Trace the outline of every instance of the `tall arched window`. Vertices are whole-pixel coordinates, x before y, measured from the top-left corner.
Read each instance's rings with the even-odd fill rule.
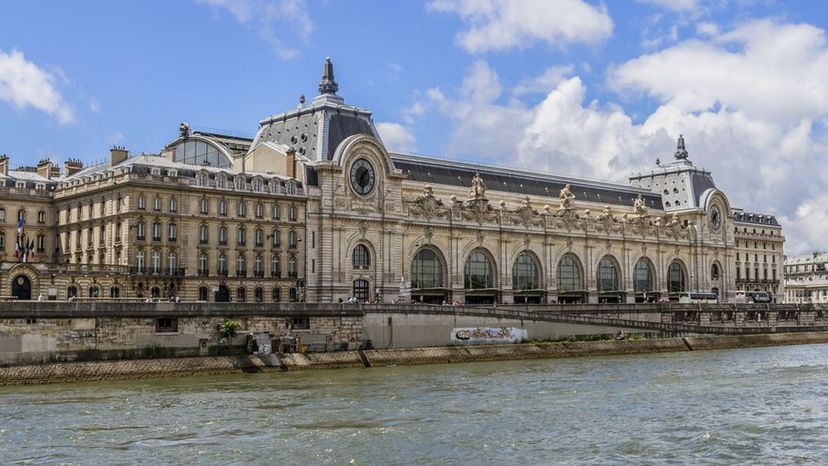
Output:
[[[256,277],[264,277],[264,271],[263,258],[260,254],[255,257],[254,266],[254,272]]]
[[[246,276],[246,259],[244,254],[239,254],[237,257],[237,268],[236,275],[239,276]]]
[[[243,287],[238,287],[237,290],[237,301],[240,302],[245,302],[246,298],[246,289]]]
[[[271,260],[271,276],[273,277],[280,278],[281,276],[280,258],[279,254],[273,254]]]
[[[169,209],[169,212],[176,212],[177,210],[177,201],[175,197],[170,197],[168,204]]]
[[[218,208],[218,212],[220,216],[227,216],[227,203],[225,199],[220,199],[219,201]]]
[[[205,215],[209,213],[209,202],[207,198],[206,197],[200,199],[200,213]]]
[[[200,301],[208,301],[209,292],[209,288],[205,286],[201,286],[200,288],[199,286],[198,299]]]
[[[207,225],[206,224],[202,224],[199,228],[199,240],[201,244],[207,244],[209,241],[209,230]]]
[[[355,247],[353,253],[352,262],[354,269],[368,269],[370,266],[370,254],[367,247],[364,245],[360,244]]]
[[[580,265],[578,260],[573,254],[567,254],[562,257],[558,264],[557,274],[558,288],[558,293],[564,293],[584,290]]]
[[[465,266],[464,285],[465,289],[485,289],[494,287],[494,276],[493,267],[486,253],[480,250],[474,250],[467,259]]]
[[[419,250],[412,261],[411,270],[411,274],[412,288],[417,289],[439,288],[444,287],[443,280],[443,270],[442,263],[436,251],[427,247]]]
[[[540,273],[540,268],[534,257],[529,252],[521,252],[517,258],[513,266],[513,289],[518,290],[532,290],[541,288],[539,279]]]
[[[227,256],[223,253],[218,254],[217,262],[218,274],[221,276],[227,276],[228,273],[227,268]]]
[[[237,245],[242,246],[246,244],[246,228],[242,225],[237,228]]]
[[[254,298],[255,302],[259,303],[263,302],[263,288],[259,287],[256,287],[254,291]]]
[[[209,275],[208,262],[208,252],[201,252],[198,257],[198,276],[205,276]]]
[[[296,248],[297,246],[297,235],[295,230],[290,230],[288,234],[288,238],[289,248]]]
[[[635,291],[640,293],[653,291],[655,281],[653,275],[653,268],[650,261],[646,258],[641,258],[636,264],[634,272],[634,287]]]
[[[711,279],[716,280],[720,279],[720,269],[717,263],[713,263],[711,267]]]
[[[275,286],[272,290],[272,298],[273,302],[280,302],[281,298],[281,292],[280,288],[276,287]]]
[[[620,290],[619,268],[615,259],[610,256],[604,256],[599,263],[597,273],[597,286],[599,292],[610,292]]]
[[[684,268],[680,261],[674,260],[670,265],[668,269],[668,291],[671,293],[678,293],[686,290],[686,284]]]
[[[256,218],[263,218],[264,214],[264,207],[262,203],[261,202],[257,202],[255,206],[255,210],[254,214]]]

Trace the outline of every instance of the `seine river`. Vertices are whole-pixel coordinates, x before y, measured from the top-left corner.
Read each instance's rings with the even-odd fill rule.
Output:
[[[711,463],[828,464],[828,344],[720,351],[452,365],[183,378],[122,382],[71,384],[0,389],[0,464],[32,463],[95,464],[569,464]]]

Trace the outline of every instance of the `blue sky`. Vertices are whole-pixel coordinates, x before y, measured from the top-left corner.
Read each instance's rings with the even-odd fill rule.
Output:
[[[648,169],[656,158],[669,161],[678,133],[685,133],[692,160],[709,169],[736,207],[779,215],[788,236],[787,252],[804,252],[828,246],[820,230],[828,219],[827,176],[813,167],[824,167],[828,85],[827,9],[820,1],[780,2],[769,0],[651,0],[599,2],[591,0],[433,0],[425,1],[182,0],[164,1],[5,2],[0,22],[0,153],[11,155],[13,165],[34,164],[39,158],[100,160],[114,143],[136,152],[155,152],[176,136],[179,121],[187,121],[194,127],[252,136],[261,117],[295,107],[299,93],[314,97],[324,57],[332,56],[342,96],[349,102],[372,110],[387,146],[414,152],[542,169],[569,175],[623,181],[627,174]]]

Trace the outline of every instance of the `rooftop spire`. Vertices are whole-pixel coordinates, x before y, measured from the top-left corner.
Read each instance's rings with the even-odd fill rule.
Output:
[[[323,72],[322,79],[318,86],[319,94],[335,94],[338,90],[338,85],[335,80],[333,66],[330,57],[326,57],[325,63],[323,67]]]
[[[689,154],[685,147],[685,142],[683,137],[680,133],[677,143],[677,147],[676,151],[674,155],[677,160],[686,160]]]

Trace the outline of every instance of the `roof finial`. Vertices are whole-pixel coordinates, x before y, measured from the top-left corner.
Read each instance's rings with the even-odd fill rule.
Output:
[[[688,157],[688,152],[685,147],[685,142],[683,137],[680,133],[677,143],[677,149],[674,155],[677,160],[686,160]]]
[[[330,57],[326,57],[325,63],[323,67],[323,72],[322,79],[318,86],[319,94],[335,94],[338,90],[338,85],[335,80],[333,66]]]

